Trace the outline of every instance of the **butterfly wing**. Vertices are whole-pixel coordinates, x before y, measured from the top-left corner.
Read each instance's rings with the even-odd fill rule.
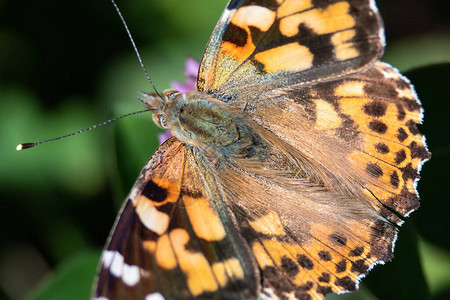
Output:
[[[305,84],[337,77],[356,72],[376,61],[380,57],[384,43],[380,18],[372,1],[346,0],[348,1],[276,0],[255,1],[251,0],[231,0],[218,23],[205,50],[200,66],[197,84],[198,90],[213,94],[227,101],[234,99],[231,91],[244,88],[247,94],[257,93],[264,86],[278,87],[295,84]]]
[[[257,268],[248,248],[236,230],[235,223],[227,209],[221,202],[221,192],[213,185],[214,179],[202,162],[202,158],[193,150],[188,148],[176,139],[172,137],[156,151],[144,168],[127,199],[113,229],[106,248],[103,252],[94,294],[97,299],[245,299],[257,294],[259,287]]]
[[[341,174],[340,182],[361,179],[359,184],[372,196],[388,207],[402,216],[407,216],[420,205],[415,188],[421,166],[430,156],[427,150],[424,137],[417,128],[417,124],[421,124],[424,111],[410,82],[396,70],[387,64],[379,62],[367,70],[338,80],[317,83],[307,87],[292,86],[281,90],[269,91],[267,97],[247,105],[248,116],[300,152],[310,160],[315,160],[315,165],[323,167],[334,174]]]
[[[372,68],[341,80],[318,84],[313,87],[299,91],[292,97],[296,99],[307,99],[316,106],[315,113],[310,109],[311,116],[315,115],[315,127],[332,135],[337,139],[351,144],[351,152],[346,154],[349,168],[363,178],[363,173],[371,178],[365,180],[364,188],[375,202],[376,200],[401,216],[407,216],[420,206],[416,188],[420,170],[423,163],[431,157],[426,147],[425,138],[419,131],[417,125],[422,123],[423,115],[422,106],[413,88],[408,79],[400,74],[396,69],[385,63],[378,62]],[[326,101],[330,105],[322,105]]]

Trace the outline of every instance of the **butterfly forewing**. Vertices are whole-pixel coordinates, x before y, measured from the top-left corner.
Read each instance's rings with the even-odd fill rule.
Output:
[[[236,230],[235,225],[221,199],[219,190],[209,184],[211,179],[207,167],[203,166],[201,158],[174,138],[171,138],[159,148],[143,169],[125,204],[113,230],[107,247],[103,253],[95,293],[99,299],[150,299],[223,299],[246,299],[258,293],[259,287],[254,259],[250,255],[249,250]]]
[[[266,0],[262,1],[242,0],[232,0],[224,12],[213,34],[202,58],[197,84],[199,90],[214,94],[220,98],[227,94],[229,100],[231,90],[243,88],[247,91],[252,89],[259,90],[263,84],[273,88],[295,84],[306,84],[320,80],[335,78],[361,70],[377,60],[382,53],[383,41],[381,20],[372,1],[348,0],[323,1],[303,0]]]

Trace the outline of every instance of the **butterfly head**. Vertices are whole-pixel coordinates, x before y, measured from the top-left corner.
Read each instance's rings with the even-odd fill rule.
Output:
[[[165,119],[165,115],[164,113],[167,109],[168,104],[172,103],[174,97],[180,94],[180,93],[174,90],[165,90],[162,94],[142,92],[139,93],[143,96],[138,98],[146,107],[153,111],[153,120],[157,126],[163,129],[168,129]]]

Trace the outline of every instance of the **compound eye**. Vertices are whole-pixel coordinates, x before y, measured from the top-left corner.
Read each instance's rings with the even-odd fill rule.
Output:
[[[159,127],[163,129],[167,129],[166,123],[164,118],[162,114],[158,114],[154,113],[153,115],[152,113],[152,118],[155,124]]]
[[[158,115],[159,122],[164,129],[168,129],[167,128],[163,115]]]

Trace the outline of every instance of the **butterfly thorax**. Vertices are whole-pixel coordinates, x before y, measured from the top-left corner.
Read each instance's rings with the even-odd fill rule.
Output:
[[[153,119],[158,126],[165,129],[169,129],[172,135],[176,137],[185,144],[209,151],[213,150],[225,154],[243,155],[243,151],[251,145],[260,140],[254,132],[250,129],[244,116],[239,112],[207,94],[199,91],[195,91],[187,93],[181,93],[171,90],[167,90],[160,97],[155,94],[145,94],[146,98],[144,100],[146,105],[153,110]]]

